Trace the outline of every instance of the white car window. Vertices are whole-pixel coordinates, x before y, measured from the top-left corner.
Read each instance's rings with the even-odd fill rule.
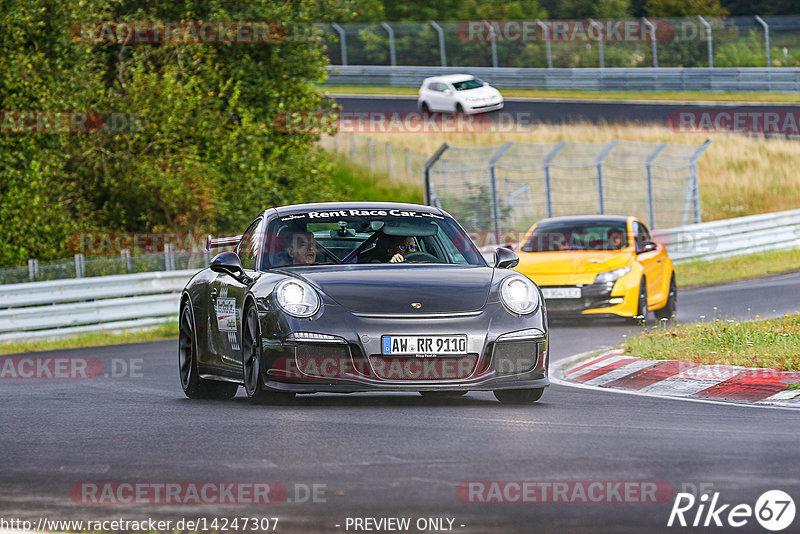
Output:
[[[482,87],[482,84],[478,80],[473,79],[460,82],[455,82],[454,86],[457,91],[461,91],[475,89]]]

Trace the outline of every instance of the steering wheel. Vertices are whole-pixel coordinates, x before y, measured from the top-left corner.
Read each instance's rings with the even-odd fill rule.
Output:
[[[414,251],[416,252],[411,252],[404,257],[406,262],[429,262],[438,263],[441,261],[437,257],[427,253],[420,251]]]

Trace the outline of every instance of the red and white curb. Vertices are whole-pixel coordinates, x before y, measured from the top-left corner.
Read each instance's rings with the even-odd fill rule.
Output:
[[[564,363],[557,378],[567,384],[576,384],[661,396],[700,400],[730,402],[800,408],[800,390],[786,390],[789,384],[800,383],[800,372],[793,372],[762,368],[753,368],[724,365],[705,365],[697,363],[673,360],[651,360],[623,355],[622,349],[611,349],[586,359],[581,359],[582,355],[575,356]]]

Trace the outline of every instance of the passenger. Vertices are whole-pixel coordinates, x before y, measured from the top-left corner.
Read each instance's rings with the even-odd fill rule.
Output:
[[[371,260],[372,262],[391,263],[398,263],[405,262],[405,256],[412,252],[416,252],[417,246],[413,237],[393,236],[383,236],[377,240],[374,253]]]
[[[291,242],[287,247],[286,252],[291,259],[293,265],[308,265],[312,264],[316,261],[317,249],[317,244],[312,232],[307,232],[301,231],[292,233]]]

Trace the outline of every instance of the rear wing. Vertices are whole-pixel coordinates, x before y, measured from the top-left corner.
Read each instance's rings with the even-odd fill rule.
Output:
[[[217,248],[233,247],[237,245],[241,239],[242,235],[233,236],[229,237],[221,237],[215,238],[211,235],[208,235],[205,240],[205,249],[210,250]]]

